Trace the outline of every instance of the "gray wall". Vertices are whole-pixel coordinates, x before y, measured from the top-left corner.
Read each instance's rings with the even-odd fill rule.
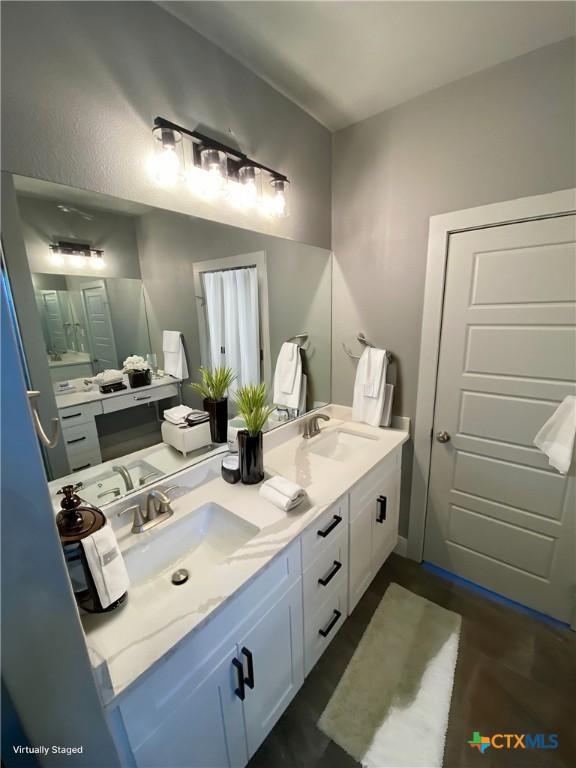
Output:
[[[331,136],[329,131],[228,55],[152,2],[9,2],[2,5],[2,169],[27,176],[50,180],[297,239],[324,247],[330,247],[330,188]],[[152,148],[151,129],[153,118],[158,115],[224,138],[261,162],[285,173],[291,180],[291,216],[274,223],[201,202],[183,190],[171,192],[157,188],[148,177],[145,165]]]
[[[576,186],[574,41],[567,40],[450,84],[334,134],[333,188],[333,247],[335,255],[333,297],[333,401],[351,404],[355,366],[342,351],[341,342],[353,343],[355,334],[363,330],[372,341],[391,350],[398,361],[394,413],[415,417],[420,336],[429,217],[435,214]],[[407,531],[408,480],[405,476],[401,532]]]
[[[75,213],[69,214],[57,209],[57,200],[50,200],[18,194],[18,204],[29,263],[32,273],[53,274],[76,274],[80,276],[141,278],[137,247],[134,217],[105,211],[100,209],[80,206],[82,211],[93,217],[90,221]],[[86,267],[76,269],[67,263],[63,266],[56,266],[51,262],[49,244],[57,240],[68,240],[85,242],[96,248],[103,249],[104,267],[96,271]]]
[[[184,334],[191,377],[198,380],[197,369],[200,365],[200,351],[193,274],[193,262],[264,251],[267,256],[268,290],[272,369],[283,341],[290,336],[303,331],[309,331],[310,350],[307,356],[313,388],[312,395],[317,400],[330,401],[331,278],[330,251],[310,246],[164,211],[153,211],[139,218],[137,227],[142,276],[146,292],[152,349],[158,354],[159,365],[162,361],[162,331],[166,329],[179,330]],[[184,387],[184,399],[191,404],[198,405],[189,389]]]

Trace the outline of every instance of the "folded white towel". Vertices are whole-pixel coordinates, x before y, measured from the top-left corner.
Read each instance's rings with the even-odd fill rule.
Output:
[[[183,380],[188,378],[188,369],[181,332],[177,331],[168,331],[164,330],[163,335],[164,369],[166,373],[173,376],[178,379]]]
[[[94,381],[101,385],[108,384],[118,383],[123,381],[124,374],[121,370],[113,369],[106,369],[94,377]]]
[[[566,397],[548,420],[542,427],[534,438],[534,444],[548,456],[550,464],[562,474],[566,474],[571,466],[576,432],[576,396],[571,396]]]
[[[366,347],[359,361],[354,386],[353,409],[352,417],[354,421],[364,422],[373,426],[379,426],[383,423],[386,392],[385,382],[387,369],[386,355],[384,351],[382,365],[378,382],[377,393],[375,397],[366,395],[364,389],[369,373],[368,369],[369,361],[372,357],[373,348]]]
[[[386,357],[386,353],[384,350],[367,347],[364,353],[366,357],[366,368],[364,380],[363,392],[365,396],[374,398],[378,396],[379,389]]]
[[[297,484],[281,476],[278,475],[271,478],[262,484],[259,491],[261,496],[279,508],[285,511],[289,511],[297,507],[303,502],[307,495],[305,490]]]
[[[163,415],[165,420],[169,421],[174,424],[181,424],[185,423],[186,417],[193,413],[193,409],[187,406],[183,405],[179,405],[169,409],[164,410]]]
[[[121,597],[127,590],[129,586],[129,579],[122,555],[118,547],[115,535],[110,525],[108,524],[91,535],[81,540],[86,558],[102,607],[106,608]]]
[[[274,381],[274,404],[277,405],[295,409],[299,407],[302,382],[302,364],[299,347],[296,343],[285,342],[282,346],[276,362]]]

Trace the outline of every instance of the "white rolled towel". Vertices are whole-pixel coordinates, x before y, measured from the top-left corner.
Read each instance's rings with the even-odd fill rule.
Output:
[[[289,511],[297,507],[303,502],[307,495],[305,490],[297,484],[281,476],[277,475],[264,482],[260,488],[259,492],[261,496],[276,506],[284,511]]]

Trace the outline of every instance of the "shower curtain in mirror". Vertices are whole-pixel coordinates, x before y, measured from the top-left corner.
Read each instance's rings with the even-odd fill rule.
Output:
[[[238,375],[230,390],[235,391],[238,386],[260,383],[260,341],[257,268],[251,267],[203,273],[209,342],[210,364],[212,368],[219,366],[228,366]]]

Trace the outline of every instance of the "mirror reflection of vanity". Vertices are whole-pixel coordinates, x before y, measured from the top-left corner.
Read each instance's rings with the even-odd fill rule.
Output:
[[[62,435],[55,448],[42,447],[52,494],[65,484],[81,482],[83,498],[99,506],[229,447],[211,444],[207,422],[196,426],[191,450],[177,450],[178,441],[167,441],[164,411],[182,404],[202,411],[202,399],[188,384],[199,379],[199,367],[230,366],[237,377],[230,391],[229,418],[235,426],[234,390],[242,384],[265,382],[273,410],[266,428],[271,429],[330,401],[331,253],[323,249],[87,191],[15,176],[18,222],[11,222],[20,233],[26,264],[11,251],[4,256],[31,389],[41,391],[36,402],[42,424],[58,419]],[[293,344],[300,361],[298,396],[286,399],[274,385],[275,371],[281,349],[285,343]],[[122,370],[125,359],[135,355],[145,359],[151,369],[149,383],[136,387]],[[176,332],[181,353],[177,367],[172,366],[166,331]],[[103,371],[119,372],[115,391],[102,391]]]

